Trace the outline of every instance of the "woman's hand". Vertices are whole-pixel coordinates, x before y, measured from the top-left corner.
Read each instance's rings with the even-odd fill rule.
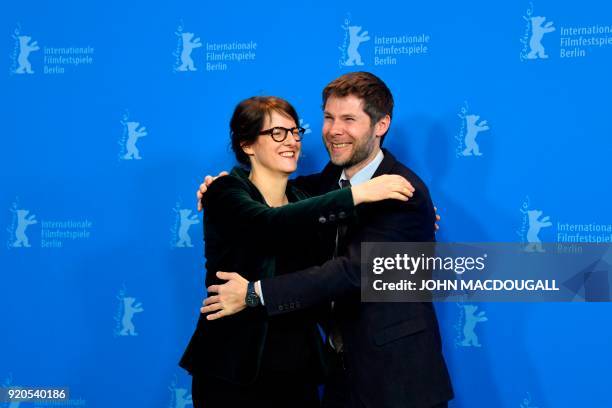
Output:
[[[393,199],[403,201],[407,201],[412,197],[415,190],[413,186],[403,177],[398,175],[391,175],[387,174],[379,176],[359,185],[351,187],[353,198],[355,205],[363,203],[374,202],[389,199]]]

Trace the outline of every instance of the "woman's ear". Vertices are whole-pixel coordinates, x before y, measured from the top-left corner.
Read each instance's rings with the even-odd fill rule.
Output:
[[[250,156],[254,155],[254,151],[253,150],[252,145],[247,142],[244,142],[240,145],[244,153],[248,156]]]

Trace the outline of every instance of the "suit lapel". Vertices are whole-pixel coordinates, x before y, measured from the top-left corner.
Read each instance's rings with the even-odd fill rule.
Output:
[[[334,163],[329,162],[325,167],[321,173],[321,189],[320,193],[324,194],[325,193],[330,191],[335,190],[340,188],[338,183],[340,176],[342,172],[342,168],[333,164]]]
[[[384,155],[383,160],[376,170],[372,177],[373,178],[385,174],[391,174],[391,171],[395,165],[396,161],[395,157],[387,150],[383,148],[382,150]]]

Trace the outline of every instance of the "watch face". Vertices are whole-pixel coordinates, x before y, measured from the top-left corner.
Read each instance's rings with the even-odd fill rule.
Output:
[[[258,294],[250,293],[249,293],[246,299],[247,306],[252,306],[250,307],[256,306],[258,305],[259,297],[256,295]]]

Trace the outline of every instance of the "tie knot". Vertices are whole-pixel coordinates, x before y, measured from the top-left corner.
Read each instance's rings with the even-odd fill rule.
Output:
[[[346,179],[341,179],[340,182],[341,189],[342,188],[350,187],[351,185],[350,181]]]

